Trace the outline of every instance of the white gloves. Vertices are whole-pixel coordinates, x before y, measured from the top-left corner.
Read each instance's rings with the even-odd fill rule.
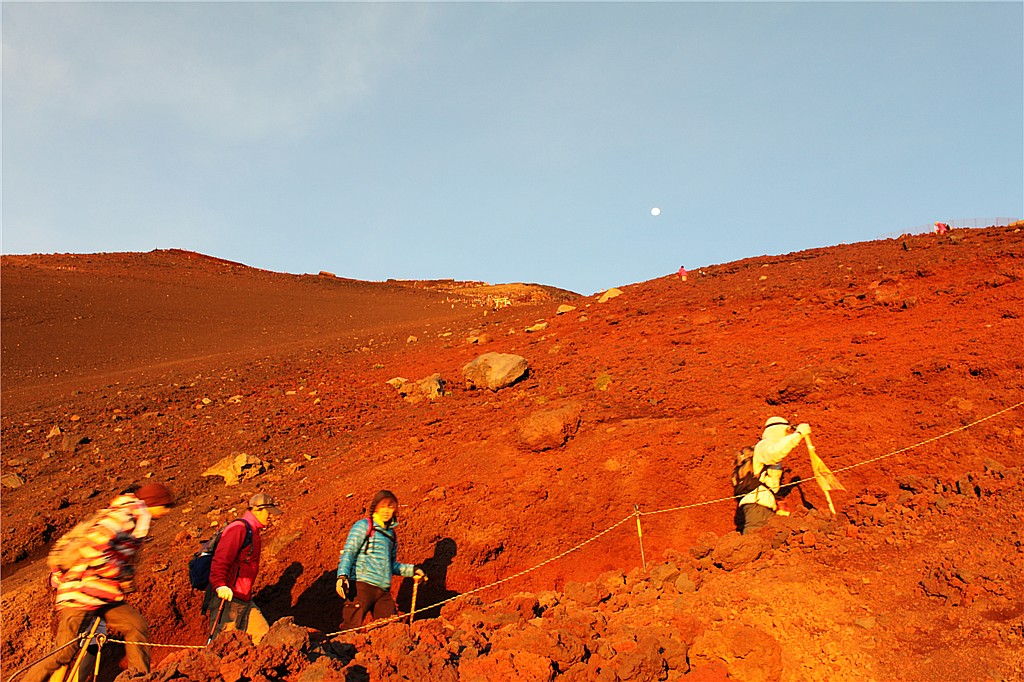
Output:
[[[230,587],[223,586],[216,588],[216,596],[225,601],[231,601],[233,598],[233,592]]]
[[[414,578],[418,579],[424,582],[428,580],[427,576],[422,569],[417,567],[414,571]]]
[[[804,437],[811,435],[811,428],[809,424],[805,423],[801,423],[795,428],[795,432]]]
[[[349,580],[347,576],[341,576],[337,578],[336,585],[336,594],[343,599],[347,599],[347,593],[349,589]]]

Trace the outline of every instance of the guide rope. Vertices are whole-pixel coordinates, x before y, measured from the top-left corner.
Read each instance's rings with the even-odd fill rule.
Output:
[[[421,612],[440,607],[448,603],[488,590],[526,575],[563,558],[598,540],[633,519],[639,526],[640,516],[651,516],[690,509],[739,499],[744,495],[731,495],[658,510],[642,512],[634,504],[634,511],[596,534],[569,548],[536,564],[488,584],[480,586],[418,609]],[[836,469],[833,473],[847,471],[907,452],[967,430],[1009,412],[1024,406],[1024,400],[982,418],[911,445],[874,457]],[[374,621],[369,624],[325,634],[327,639],[344,634],[378,628],[408,618],[408,614],[396,614],[390,617]],[[136,642],[107,638],[108,642],[154,647],[200,650],[208,645],[163,644],[150,642]],[[9,682],[32,666],[72,644],[79,642],[84,635],[79,636],[32,663],[20,669],[8,678]],[[788,487],[800,484],[804,480],[797,480],[781,486]]]

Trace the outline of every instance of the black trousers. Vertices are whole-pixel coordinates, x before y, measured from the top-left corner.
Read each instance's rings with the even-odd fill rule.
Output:
[[[389,590],[384,590],[378,587],[362,582],[355,582],[356,594],[354,598],[346,601],[343,609],[342,630],[348,630],[362,626],[367,614],[372,613],[373,620],[390,617],[397,612],[397,608]]]

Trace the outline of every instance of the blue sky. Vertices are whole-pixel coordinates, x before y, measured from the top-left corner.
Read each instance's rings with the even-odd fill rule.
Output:
[[[39,3],[3,2],[2,249],[4,253],[99,252],[183,248],[286,273],[329,271],[357,279],[434,278],[540,282],[584,293],[741,258],[878,238],[940,220],[1024,215],[1024,3]]]

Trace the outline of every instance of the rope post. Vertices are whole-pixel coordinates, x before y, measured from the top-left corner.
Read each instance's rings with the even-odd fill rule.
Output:
[[[642,535],[642,528],[640,519],[641,515],[638,504],[635,504],[634,507],[640,550],[643,569],[646,573],[647,572],[645,554]]]

